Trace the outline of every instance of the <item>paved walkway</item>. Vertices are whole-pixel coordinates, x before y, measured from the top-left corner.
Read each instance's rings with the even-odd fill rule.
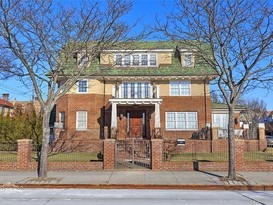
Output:
[[[2,171],[0,174],[0,188],[10,187],[14,186],[39,188],[43,187],[52,188],[67,188],[71,187],[76,188],[76,187],[83,188],[170,188],[193,189],[232,189],[273,190],[273,172],[240,172],[238,173],[242,180],[238,181],[226,180],[222,178],[228,175],[224,172],[205,172],[195,171],[191,172],[169,171],[99,171],[77,172],[48,172],[48,179],[38,179],[36,172],[26,172]]]

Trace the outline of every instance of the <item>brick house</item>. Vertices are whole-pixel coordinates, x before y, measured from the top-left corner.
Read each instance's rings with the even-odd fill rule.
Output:
[[[124,139],[130,138],[149,139],[157,138],[172,139],[181,138],[190,139],[194,133],[205,127],[212,122],[212,113],[209,82],[216,77],[213,69],[201,62],[196,51],[182,46],[172,42],[138,42],[130,45],[130,48],[114,48],[102,51],[99,56],[96,62],[84,62],[89,64],[88,73],[90,77],[80,80],[68,93],[58,100],[56,107],[56,120],[55,127],[60,128],[60,136],[64,139],[105,139],[109,138]],[[78,63],[80,58],[85,59],[78,50],[74,63]]]

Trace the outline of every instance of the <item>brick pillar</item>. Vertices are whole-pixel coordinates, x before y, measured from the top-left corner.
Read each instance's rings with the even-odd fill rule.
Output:
[[[267,144],[265,134],[265,127],[264,123],[259,123],[258,129],[258,133],[259,147],[259,151],[263,151],[267,148]]]
[[[161,169],[162,159],[163,142],[163,140],[161,139],[152,139],[151,142],[152,146],[151,147],[151,166],[152,170],[159,170]]]
[[[211,129],[211,134],[212,136],[211,135],[212,140],[214,140],[218,139],[218,127],[214,127],[212,128]]]
[[[245,164],[244,157],[244,142],[245,144],[244,140],[235,140],[235,169],[236,171],[240,171],[244,169],[244,162]]]
[[[32,140],[28,139],[20,139],[22,140],[17,140],[18,145],[17,158],[17,165],[19,170],[27,170],[31,161],[32,147]]]
[[[114,170],[115,166],[115,139],[106,139],[105,141],[104,139],[104,143],[103,162],[103,169],[106,170]]]

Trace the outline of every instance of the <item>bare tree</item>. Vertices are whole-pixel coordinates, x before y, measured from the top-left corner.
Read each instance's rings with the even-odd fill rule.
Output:
[[[175,6],[167,12],[165,21],[157,19],[156,30],[162,32],[171,39],[178,41],[184,40],[189,49],[195,50],[200,60],[214,69],[218,76],[217,83],[222,94],[228,106],[229,112],[228,138],[229,152],[229,161],[228,178],[236,178],[235,161],[234,117],[234,109],[241,94],[255,88],[268,88],[272,80],[273,72],[272,68],[273,10],[272,2],[268,1],[240,0],[235,1],[231,0],[222,1],[218,0],[177,0]]]
[[[248,136],[251,139],[256,139],[257,137],[257,132],[259,121],[266,117],[266,115],[267,111],[265,102],[256,98],[255,99],[247,100],[243,100],[240,104],[246,108],[243,112],[240,120],[242,120],[246,122],[250,125]]]
[[[134,39],[127,38],[130,28],[124,21],[124,17],[132,7],[132,3],[128,1],[124,0],[95,1],[91,0],[81,1],[75,4],[67,2],[63,4],[53,0],[0,0],[0,34],[1,50],[5,52],[16,66],[16,71],[20,70],[20,76],[25,85],[33,87],[42,108],[43,114],[43,136],[41,154],[39,162],[38,177],[47,177],[47,154],[48,150],[50,129],[49,124],[50,113],[57,100],[62,96],[79,80],[88,75],[86,71],[91,62],[95,60],[102,49],[109,48],[117,42]],[[64,75],[65,71],[70,70],[69,75]],[[61,81],[60,87],[57,85]]]

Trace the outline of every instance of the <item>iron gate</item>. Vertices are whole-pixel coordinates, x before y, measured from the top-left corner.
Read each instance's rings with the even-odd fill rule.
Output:
[[[132,139],[121,140],[117,140],[115,146],[115,168],[118,169],[144,169],[142,168],[150,169],[151,167],[151,162],[150,158],[151,154],[150,141],[148,140],[138,139],[130,138]]]

